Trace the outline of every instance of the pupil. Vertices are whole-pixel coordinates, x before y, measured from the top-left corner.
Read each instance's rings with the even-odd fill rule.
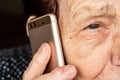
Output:
[[[90,29],[94,29],[99,28],[99,24],[92,24],[88,26]]]

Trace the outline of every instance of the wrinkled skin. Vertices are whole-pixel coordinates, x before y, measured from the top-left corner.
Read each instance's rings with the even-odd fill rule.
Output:
[[[24,73],[23,78],[23,80],[120,80],[120,0],[58,0],[58,21],[61,33],[61,35],[64,51],[65,58],[67,63],[66,65],[62,67],[58,67],[49,73],[45,74],[43,74],[44,71],[50,59],[51,51],[49,44],[44,43],[40,48],[33,58],[30,64]]]
[[[75,65],[77,69],[77,78],[76,76],[75,80],[120,80],[120,0],[93,0],[67,0],[58,0],[59,12],[59,22],[62,38],[63,46],[67,63],[70,64]]]

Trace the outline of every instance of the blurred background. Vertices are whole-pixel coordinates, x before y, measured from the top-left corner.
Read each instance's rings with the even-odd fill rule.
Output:
[[[25,15],[26,16],[24,11],[25,7],[23,1],[24,0],[0,0],[0,49],[15,47],[19,45],[25,44],[28,43],[28,37],[26,35],[25,24],[26,26],[26,19]]]

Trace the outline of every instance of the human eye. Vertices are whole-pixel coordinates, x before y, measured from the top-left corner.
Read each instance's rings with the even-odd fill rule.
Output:
[[[96,29],[100,27],[100,24],[91,24],[87,26],[89,27],[87,28],[92,29]]]
[[[107,32],[110,31],[111,27],[112,27],[112,23],[113,23],[111,19],[110,20],[105,18],[98,18],[94,19],[91,19],[87,21],[83,24],[83,28],[80,30],[83,32],[90,35],[91,34],[100,34],[98,33],[103,34]]]
[[[98,23],[94,23],[89,25],[85,28],[83,29],[91,29],[92,30],[100,28],[102,26]]]
[[[85,32],[90,33],[88,34],[93,34],[94,32],[94,34],[98,33],[102,33],[107,29],[105,25],[103,23],[97,22],[96,23],[92,23],[86,26],[83,30]]]

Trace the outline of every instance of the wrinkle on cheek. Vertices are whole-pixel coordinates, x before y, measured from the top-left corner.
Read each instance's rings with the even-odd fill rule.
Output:
[[[80,57],[83,57],[93,54],[93,52],[97,46],[99,46],[105,41],[107,36],[109,35],[107,34],[94,34],[90,33],[86,34],[86,32],[84,35],[84,33],[81,35],[76,36],[75,40],[79,40],[78,41],[76,45],[78,45],[78,47],[80,51],[81,52]]]
[[[96,66],[98,68],[98,72],[100,70],[104,70],[102,69],[104,68],[106,64],[109,60],[111,56],[111,52],[113,41],[112,37],[110,35],[101,45],[97,46],[93,53],[94,56],[95,54],[94,59],[96,59],[94,63],[98,64],[96,63],[100,62],[99,63],[98,65],[93,65]],[[101,72],[102,71],[100,71],[100,72]]]
[[[82,74],[83,72],[85,76],[86,74],[86,76],[94,78],[100,74],[104,68],[106,64],[109,60],[111,56],[111,50],[113,42],[112,38],[110,35],[107,39],[106,37],[106,40],[98,46],[95,48],[94,49],[92,53],[92,54],[89,55],[85,58],[81,59],[80,63],[81,62],[84,64],[81,64],[81,68],[83,68],[81,70]],[[84,68],[87,66],[89,66],[89,68]]]

